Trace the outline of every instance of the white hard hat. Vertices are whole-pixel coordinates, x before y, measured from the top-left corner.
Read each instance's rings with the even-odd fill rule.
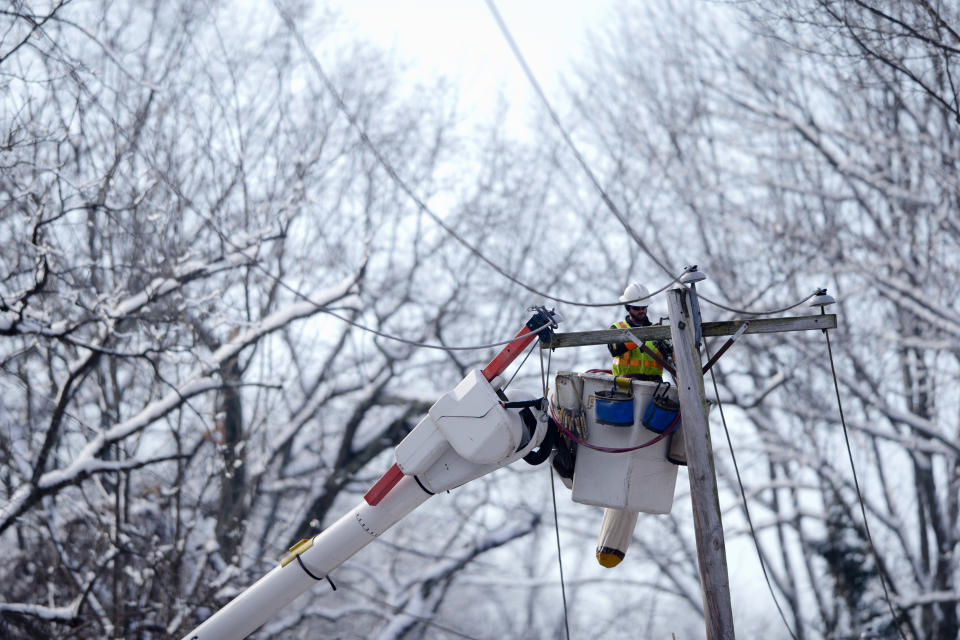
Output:
[[[618,299],[622,302],[634,306],[648,306],[649,302],[646,298],[650,296],[648,289],[644,286],[635,282],[628,285],[624,291],[623,295]]]

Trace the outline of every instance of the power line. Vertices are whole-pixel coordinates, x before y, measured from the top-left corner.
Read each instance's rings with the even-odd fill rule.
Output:
[[[328,92],[332,95],[339,109],[388,175],[414,203],[447,233],[479,259],[509,281],[532,293],[549,300],[573,306],[593,308],[622,306],[624,301],[590,303],[558,297],[536,288],[518,279],[488,258],[433,211],[399,174],[395,168],[386,158],[354,115],[312,51],[308,48],[302,34],[291,17],[275,1],[275,7]],[[492,1],[487,0],[488,6],[524,70],[562,134],[605,202],[620,222],[645,253],[673,279],[648,295],[626,302],[631,303],[651,298],[678,282],[683,273],[675,275],[655,257],[619,211],[595,176],[564,128],[535,77],[529,67]],[[406,339],[369,328],[342,317],[324,308],[324,311],[362,330],[393,340],[414,346],[444,350],[476,350],[509,343],[514,340],[469,347],[448,347],[441,345],[432,345]],[[800,305],[816,293],[812,293],[806,298],[784,309],[761,312],[739,310],[740,313],[760,315],[788,310]],[[302,294],[258,265],[267,275],[272,277],[282,286],[296,295]],[[736,310],[700,296],[709,303],[731,311]]]
[[[608,208],[631,237],[646,255],[667,274],[671,274],[672,270],[665,266],[653,253],[639,235],[631,226],[607,193],[564,127],[542,88],[526,61],[510,31],[499,12],[493,0],[486,0],[487,5],[500,30],[525,74],[569,148]]]
[[[638,246],[667,274],[672,273],[652,252],[631,226],[607,193],[573,141],[550,102],[497,8],[494,0],[484,0],[515,57],[561,135],[594,186],[600,194],[603,201]],[[756,312],[731,308],[700,295],[700,298],[720,308],[739,313],[755,315],[763,315],[782,312],[798,306],[815,294],[811,295],[792,305],[776,310]]]
[[[529,291],[548,299],[575,306],[600,307],[622,305],[620,301],[609,303],[586,303],[555,297],[531,287],[509,274],[483,255],[433,213],[402,179],[382,155],[350,112],[341,96],[323,71],[316,58],[310,51],[293,21],[278,5],[279,12],[329,90],[335,98],[339,107],[392,178],[421,208],[445,230],[477,256],[509,280]],[[253,260],[253,266],[290,293],[314,306],[319,310],[353,326],[381,337],[417,347],[451,351],[479,350],[499,346],[523,339],[518,337],[489,344],[458,347],[430,344],[407,339],[370,328],[345,318],[313,300],[307,295],[266,268],[257,260]],[[152,158],[135,145],[134,150],[157,174],[170,189],[212,229],[222,242],[239,251],[245,249],[235,243],[229,236],[219,229],[213,219],[202,212],[193,202],[154,162]],[[129,140],[133,137],[110,113],[100,102],[98,98],[81,83],[80,88],[110,119],[120,132]],[[651,295],[656,295],[678,280],[678,276]],[[532,333],[539,333],[546,328],[542,328]]]
[[[490,259],[437,215],[399,174],[393,165],[383,154],[378,147],[371,139],[357,118],[351,112],[343,97],[324,70],[318,59],[308,47],[300,31],[290,15],[275,2],[276,9],[301,48],[311,66],[346,118],[369,150],[388,175],[413,202],[439,226],[471,253],[506,279],[534,294],[553,301],[574,306],[595,307],[620,306],[623,302],[599,303],[585,303],[553,296],[522,281],[512,275]],[[608,204],[614,211],[618,218],[639,245],[668,275],[672,275],[672,271],[659,262],[652,254],[622,216],[583,162],[584,167],[592,178]],[[664,290],[679,279],[677,275],[672,281],[657,292]]]
[[[309,49],[291,17],[275,2],[276,9],[295,38],[309,61],[345,116],[389,176],[431,219],[472,253],[505,278],[530,292],[549,300],[573,306],[588,307],[615,307],[626,303],[620,301],[596,303],[584,302],[553,296],[529,285],[510,274],[484,255],[434,213],[402,178],[382,154],[350,111],[343,98],[324,71],[316,57]],[[489,0],[488,4],[511,47],[550,113],[606,203],[638,244],[665,272],[670,273],[650,252],[626,221],[599,183],[562,126],[493,3]],[[427,344],[378,331],[347,319],[321,305],[271,272],[258,261],[253,261],[255,267],[282,287],[320,310],[360,329],[388,339],[419,347],[453,351],[460,350],[478,350],[514,342],[517,338],[484,345],[453,347]],[[197,208],[193,203],[155,164],[143,151],[136,147],[134,151],[154,169],[168,187],[204,220],[223,242],[236,249],[242,249],[215,225],[213,220]],[[764,312],[754,312],[732,308],[713,301],[701,295],[700,298],[716,306],[735,312],[758,315],[788,310],[797,306],[816,294],[812,294],[799,302],[783,309]],[[682,274],[677,274],[671,281],[647,296],[627,302],[635,302],[655,296],[677,282]],[[97,98],[81,83],[81,88],[96,105],[109,114]],[[112,119],[113,124],[129,139],[130,135],[116,119]]]
[[[279,5],[274,5],[330,93],[334,96],[338,106],[391,178],[409,197],[443,229],[479,258],[510,281],[533,293],[550,300],[574,306],[595,307],[620,306],[624,302],[598,303],[585,303],[553,296],[524,283],[501,268],[481,253],[440,218],[418,197],[381,153],[349,110],[342,97],[323,70],[316,58],[308,48],[301,34],[290,17]],[[523,339],[518,337],[489,344],[458,347],[430,344],[407,339],[370,328],[343,317],[315,301],[270,271],[256,259],[252,265],[280,286],[323,312],[333,316],[357,328],[391,340],[418,347],[450,351],[479,350],[499,346]],[[226,244],[237,250],[243,250],[229,236],[219,229],[211,217],[204,214],[182,190],[159,169],[150,157],[135,145],[134,152],[144,159],[170,189],[211,228],[216,235]],[[114,125],[128,140],[133,138],[122,124],[112,117],[96,96],[81,82],[80,89],[109,117]],[[679,279],[679,275],[649,296],[657,295]],[[533,333],[544,331],[544,327]]]
[[[527,339],[532,335],[536,335],[556,325],[547,324],[535,330],[513,338],[488,344],[468,346],[455,346],[437,345],[415,341],[390,334],[362,325],[321,306],[315,305],[323,312],[359,329],[381,337],[417,347],[447,351],[461,351],[480,350],[500,346]]]
[[[508,280],[529,291],[546,299],[573,306],[588,307],[615,307],[625,303],[620,301],[597,303],[584,302],[557,297],[535,288],[521,281],[494,263],[450,227],[425,204],[401,177],[372,141],[354,116],[350,112],[343,98],[324,71],[315,56],[309,49],[292,19],[275,1],[276,9],[341,110],[390,177],[427,215],[472,253]],[[546,107],[551,117],[609,208],[642,249],[667,273],[672,273],[660,263],[626,221],[598,181],[563,126],[492,0],[486,2],[503,34],[531,83]],[[218,229],[211,219],[205,216],[182,191],[165,176],[139,147],[134,147],[136,153],[146,160],[170,188],[204,220],[223,241],[236,249],[241,249]],[[732,312],[755,315],[773,314],[795,308],[817,293],[813,293],[795,304],[777,309],[758,312],[726,306],[700,294],[700,298],[713,305]],[[310,299],[256,262],[255,266],[266,275],[291,292],[312,304]],[[676,276],[667,284],[647,296],[628,302],[634,302],[655,296],[679,280],[681,274]],[[80,87],[102,111],[111,115],[81,81]],[[419,346],[429,346],[383,333],[379,333],[383,337]],[[130,140],[130,135],[120,123],[111,116],[111,122]],[[459,348],[464,350],[484,348],[501,344]],[[321,310],[330,313],[324,306],[317,305]],[[371,331],[360,325],[354,325],[361,329]]]
[[[898,622],[899,618],[892,602],[878,553],[874,544],[867,517],[866,509],[861,490],[851,448],[848,430],[843,411],[840,390],[828,331],[824,328],[823,332],[826,340],[831,369],[846,448],[854,482],[856,492],[863,520],[867,540],[877,568],[877,574],[880,580],[886,602],[892,617],[892,623],[896,628],[901,640],[907,640]]]
[[[752,311],[744,309],[740,309],[725,305],[710,299],[703,295],[698,290],[697,294],[698,298],[705,301],[714,306],[735,313],[750,315],[770,315],[787,311],[796,308],[819,293],[818,289],[802,299],[790,305],[775,309],[760,311]]]
[[[566,640],[570,640],[569,615],[565,584],[565,578],[562,560],[562,555],[559,529],[558,512],[556,497],[553,464],[548,462],[550,477],[550,483],[555,529],[555,533],[560,580],[564,617],[564,621],[566,636]],[[540,358],[541,377],[543,397],[548,398],[550,364],[552,361],[552,350],[548,354],[548,364],[544,370],[543,354],[541,349]]]
[[[525,356],[519,365],[515,370],[513,374],[509,380],[503,385],[502,389],[506,390],[523,367],[529,357],[537,346],[537,342],[533,342],[530,347],[529,347]]]
[[[785,627],[793,640],[798,639],[788,622],[785,614],[775,593],[766,565],[749,509],[747,499],[728,426],[725,417],[716,379],[715,368],[711,368],[710,373],[726,438],[742,500],[742,504],[751,535],[755,546],[762,571],[767,587]],[[709,349],[704,341],[704,348],[709,361],[710,357]]]
[[[553,509],[554,513],[555,534],[556,540],[562,599],[564,615],[564,622],[566,635],[566,639],[570,640],[569,621],[568,607],[566,594],[564,573],[563,569],[561,548],[558,519],[558,514],[555,487],[554,473],[552,464],[548,464],[550,476],[550,483]]]

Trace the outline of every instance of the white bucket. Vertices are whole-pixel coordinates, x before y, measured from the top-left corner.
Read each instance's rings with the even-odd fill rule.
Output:
[[[613,375],[596,373],[559,372],[556,377],[555,404],[566,411],[582,410],[586,423],[586,442],[592,445],[610,449],[630,449],[661,437],[655,444],[627,452],[613,453],[591,449],[578,443],[571,496],[574,501],[586,504],[645,512],[665,514],[671,511],[678,467],[666,459],[670,437],[662,437],[642,426],[642,419],[658,383],[635,380],[631,382],[634,399],[634,420],[632,426],[612,426],[598,422],[595,415],[596,393],[609,391],[613,386]],[[676,400],[676,389],[667,392]]]

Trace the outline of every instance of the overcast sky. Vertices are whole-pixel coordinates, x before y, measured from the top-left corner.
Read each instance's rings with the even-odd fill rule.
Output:
[[[521,107],[531,101],[532,89],[508,46],[484,0],[331,0],[331,5],[340,9],[354,35],[374,41],[408,59],[425,79],[446,75],[459,81],[464,105],[479,109],[495,105],[497,90],[502,88],[514,106]],[[548,94],[556,94],[559,77],[582,52],[588,29],[600,27],[611,12],[612,0],[515,0],[509,2],[502,0],[496,6],[532,69]]]

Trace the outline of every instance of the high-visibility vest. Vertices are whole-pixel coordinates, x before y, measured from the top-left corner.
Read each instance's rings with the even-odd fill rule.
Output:
[[[613,358],[612,372],[614,376],[637,374],[657,376],[662,376],[662,366],[655,361],[651,356],[643,352],[638,344],[637,348]],[[660,353],[652,341],[646,341],[644,345],[659,357]],[[621,329],[634,328],[623,320],[616,323],[611,327]]]

